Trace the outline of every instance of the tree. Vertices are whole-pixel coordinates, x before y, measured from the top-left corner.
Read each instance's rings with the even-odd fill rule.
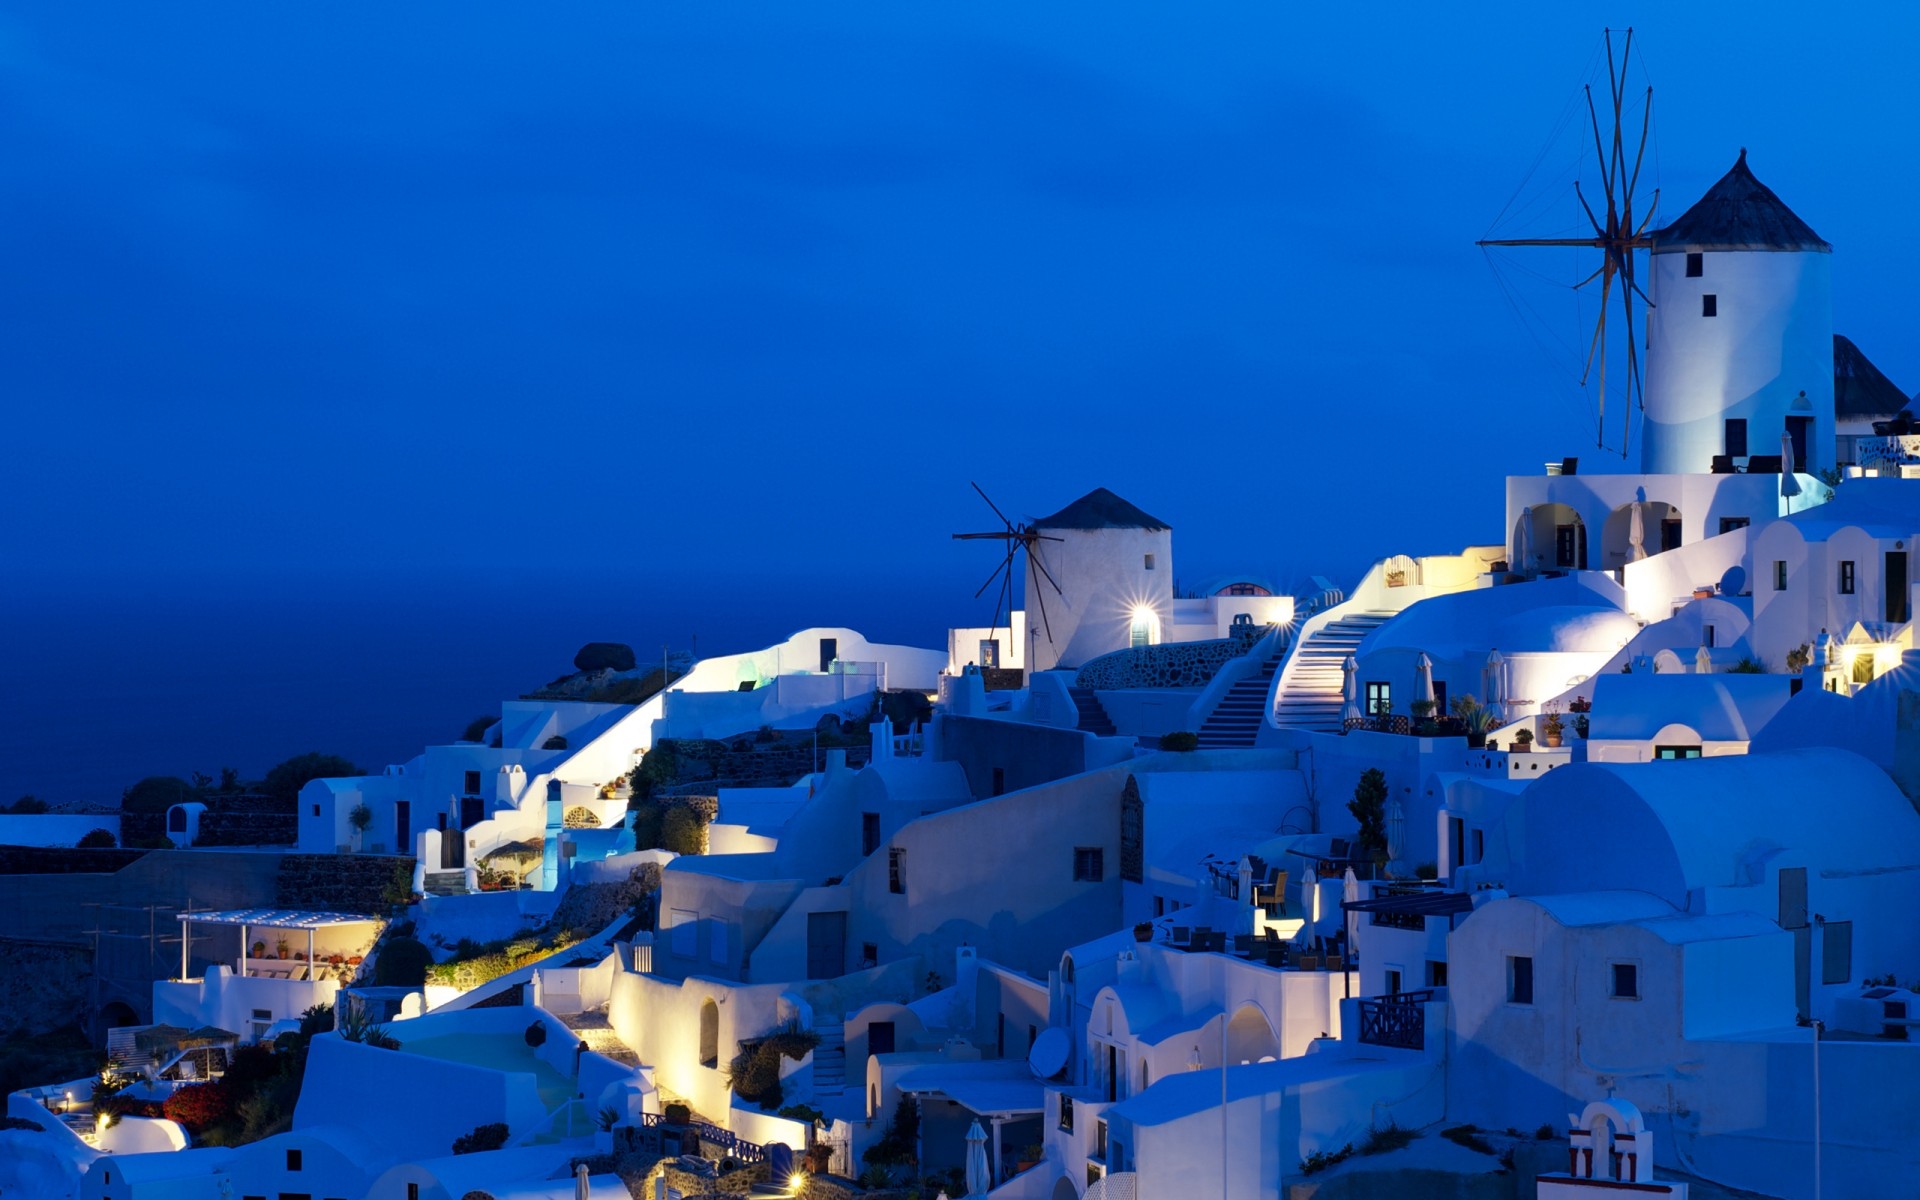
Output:
[[[482,741],[486,733],[496,722],[496,718],[489,715],[482,715],[469,722],[464,731],[461,740],[468,742],[478,742]]]
[[[153,776],[142,779],[124,792],[121,805],[123,813],[164,814],[172,805],[188,803],[196,799],[196,794],[188,782],[177,777]]]
[[[166,1118],[177,1122],[189,1130],[197,1133],[231,1118],[234,1113],[234,1100],[232,1092],[223,1082],[210,1082],[184,1085],[165,1100],[163,1110]]]
[[[17,815],[28,815],[43,814],[48,811],[48,805],[36,796],[29,794],[21,797],[4,811]]]
[[[573,660],[577,670],[587,672],[609,669],[618,672],[632,671],[637,664],[634,652],[629,645],[607,642],[594,642],[583,646]]]
[[[417,987],[424,984],[427,970],[433,962],[432,953],[424,944],[411,937],[395,937],[387,940],[380,948],[375,964],[375,986]]]
[[[1369,858],[1377,859],[1385,855],[1387,848],[1385,824],[1385,804],[1388,793],[1387,781],[1382,771],[1377,768],[1369,768],[1360,778],[1356,786],[1353,800],[1346,806],[1358,824],[1358,832],[1355,840],[1360,851]]]
[[[666,810],[661,827],[661,847],[677,854],[705,854],[707,844],[706,823],[701,813],[690,805],[680,804]]]
[[[77,848],[115,848],[118,840],[112,832],[104,828],[95,828],[84,835],[77,843]]]
[[[308,783],[316,779],[354,777],[363,773],[358,767],[342,757],[314,752],[288,759],[272,768],[267,774],[261,788],[264,794],[287,805],[296,803],[299,792]]]

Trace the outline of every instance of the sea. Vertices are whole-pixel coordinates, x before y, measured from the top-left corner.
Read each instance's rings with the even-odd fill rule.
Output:
[[[458,576],[368,582],[302,578],[116,587],[110,583],[7,589],[0,604],[0,805],[31,793],[52,804],[117,804],[124,789],[146,775],[217,776],[227,766],[254,780],[279,761],[311,750],[342,755],[371,773],[458,738],[472,719],[573,670],[573,654],[588,641],[627,642],[642,661],[753,650],[814,624],[848,625],[873,638],[943,649],[946,626],[972,614],[901,602],[913,590],[838,592],[831,579],[794,581],[776,591],[753,579],[578,578],[557,574],[538,579]]]

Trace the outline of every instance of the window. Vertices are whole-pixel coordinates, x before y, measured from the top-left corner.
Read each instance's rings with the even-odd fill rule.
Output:
[[[1662,518],[1660,531],[1662,551],[1677,549],[1682,545],[1682,523],[1680,518],[1674,517]]]
[[[1004,768],[995,766],[991,771],[991,795],[996,796],[1003,795],[1006,789]]]
[[[289,1149],[285,1151],[286,1169],[290,1172],[297,1172],[302,1170],[302,1151],[298,1149]]]
[[[1654,760],[1672,760],[1697,759],[1701,757],[1701,747],[1697,745],[1656,745],[1654,753]]]
[[[1508,998],[1510,1004],[1532,1005],[1533,1001],[1533,959],[1529,956],[1508,956],[1509,993]]]
[[[862,813],[862,856],[871,855],[880,845],[880,817],[878,813]]]
[[[1748,527],[1750,518],[1740,517],[1722,517],[1719,521],[1719,532],[1723,534]]]
[[[273,1014],[270,1009],[251,1009],[251,1017],[252,1035],[255,1042],[264,1041],[273,1022]]]
[[[1703,277],[1704,255],[1700,252],[1687,252],[1685,259],[1685,276],[1691,278]]]
[[[418,1183],[407,1183],[407,1191],[406,1200],[420,1200]]]
[[[1070,1095],[1062,1093],[1060,1097],[1059,1122],[1058,1126],[1061,1131],[1071,1133],[1074,1127],[1073,1114],[1073,1101]]]
[[[1155,558],[1153,554],[1149,553],[1144,555],[1144,569],[1150,571],[1155,569]]]
[[[1369,716],[1391,711],[1391,684],[1384,682],[1368,682],[1365,686],[1366,712]]]
[[[481,772],[474,770],[464,771],[464,795],[479,795],[481,787]]]
[[[1717,294],[1702,294],[1702,317],[1717,317]]]
[[[703,1002],[700,1012],[699,1043],[699,1060],[702,1067],[717,1068],[719,1059],[719,1016],[717,1003],[710,998]]]
[[[877,943],[862,943],[862,968],[870,968],[878,965]]]
[[[1724,431],[1725,453],[1731,457],[1744,457],[1748,455],[1747,420],[1742,418],[1730,418],[1725,420]]]
[[[1843,984],[1849,982],[1851,975],[1851,921],[1832,921],[1822,926],[1822,982],[1826,984]]]
[[[1484,860],[1484,830],[1475,827],[1471,832],[1472,855],[1471,862],[1478,863]]]
[[[1855,562],[1851,560],[1842,560],[1839,564],[1839,574],[1838,589],[1840,594],[1845,595],[1855,594]]]
[[[1445,961],[1427,960],[1426,965],[1426,985],[1433,988],[1446,987],[1448,978],[1447,969],[1448,965]]]
[[[1402,972],[1398,969],[1390,969],[1385,970],[1385,978],[1386,994],[1395,995],[1402,991]]]
[[[1783,560],[1775,560],[1773,573],[1774,578],[1773,591],[1784,591],[1787,587],[1787,563]]]
[[[1073,856],[1073,880],[1079,882],[1102,882],[1104,873],[1104,849],[1099,847],[1076,847]]]
[[[1711,624],[1703,624],[1703,639],[1702,644],[1709,648],[1715,647],[1717,635],[1715,626]]]
[[[317,803],[312,805],[312,816],[318,818],[321,814],[321,806]]]
[[[1611,965],[1611,993],[1612,998],[1631,999],[1639,999],[1637,981],[1637,964],[1616,962]]]
[[[889,850],[889,891],[894,894],[905,895],[904,876],[904,849],[892,846]]]
[[[1093,1149],[1090,1157],[1104,1161],[1108,1152],[1108,1123],[1104,1120],[1096,1120]]]
[[[1006,1024],[1004,1012],[996,1014],[996,1057],[1005,1058],[1005,1040]]]
[[[692,910],[672,909],[671,943],[672,953],[680,957],[693,957],[697,951],[697,929],[698,913]]]

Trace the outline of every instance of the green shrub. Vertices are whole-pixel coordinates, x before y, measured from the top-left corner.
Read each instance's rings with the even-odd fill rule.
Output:
[[[1441,1136],[1458,1145],[1484,1154],[1493,1155],[1495,1151],[1491,1143],[1481,1136],[1476,1126],[1471,1123],[1442,1130]]]
[[[112,832],[104,828],[95,828],[86,833],[76,844],[78,848],[114,848],[117,844],[117,840]]]
[[[155,776],[142,779],[123,793],[121,808],[123,812],[163,815],[171,806],[194,801],[196,794],[189,783],[177,777]]]
[[[1355,1147],[1350,1142],[1340,1150],[1332,1152],[1316,1151],[1300,1162],[1299,1172],[1304,1175],[1314,1174],[1334,1166],[1355,1154]]]
[[[412,937],[390,937],[380,948],[375,964],[374,981],[376,986],[416,987],[426,982],[429,971],[434,965],[431,951],[422,943]]]
[[[490,715],[482,715],[472,720],[466,727],[460,740],[467,742],[481,742],[487,732],[496,722],[497,718]]]
[[[538,935],[503,939],[481,944],[463,938],[447,961],[427,964],[424,974],[426,983],[470,990],[526,965],[567,949],[581,940],[580,934],[570,929]]]
[[[1367,1139],[1358,1152],[1364,1156],[1391,1152],[1407,1145],[1418,1136],[1417,1131],[1400,1129],[1397,1125],[1390,1123],[1386,1127],[1370,1131]]]
[[[44,1128],[33,1121],[7,1116],[0,1116],[0,1132],[15,1130],[27,1132],[45,1132]]]
[[[663,1111],[663,1119],[667,1124],[676,1125],[684,1125],[689,1123],[691,1119],[691,1109],[684,1103],[674,1102],[665,1105]]]
[[[524,1032],[524,1039],[527,1045],[532,1048],[537,1048],[545,1043],[548,1038],[548,1030],[544,1022],[537,1019],[530,1023]]]
[[[43,814],[48,811],[48,805],[36,796],[29,794],[21,797],[9,807],[0,811],[4,811],[17,815],[30,815]]]
[[[697,855],[706,853],[707,843],[706,820],[700,812],[691,806],[683,804],[670,807],[663,817],[660,842],[661,847],[677,854]]]
[[[630,827],[633,832],[635,849],[640,850],[656,848],[660,845],[665,812],[664,807],[655,800],[642,800],[630,803]]]
[[[503,1147],[507,1141],[509,1130],[506,1124],[497,1122],[479,1125],[470,1133],[457,1138],[452,1145],[453,1154],[458,1155],[490,1151]]]
[[[1198,749],[1198,735],[1190,731],[1177,731],[1160,735],[1159,748],[1164,751],[1181,752],[1189,752]]]
[[[1551,1123],[1544,1123],[1535,1132],[1536,1141],[1553,1141],[1557,1133]]]
[[[564,750],[569,748],[566,737],[556,734],[546,739],[542,748],[548,750]]]

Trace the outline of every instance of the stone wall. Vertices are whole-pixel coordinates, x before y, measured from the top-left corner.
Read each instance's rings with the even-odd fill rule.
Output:
[[[208,811],[202,814],[196,844],[204,846],[255,846],[296,844],[298,832],[297,802],[277,799],[262,795],[242,794],[211,797]]]
[[[1101,690],[1172,688],[1204,688],[1226,663],[1247,653],[1258,638],[1238,636],[1223,639],[1161,644],[1120,650],[1091,660],[1078,670],[1076,686]],[[1263,637],[1267,627],[1253,627]]]
[[[396,901],[403,902],[410,893],[414,859],[410,856],[317,854],[282,854],[275,886],[275,904],[287,908],[379,915],[388,914]]]
[[[148,851],[100,848],[0,846],[0,875],[65,874],[90,873],[111,874],[141,859]]]

